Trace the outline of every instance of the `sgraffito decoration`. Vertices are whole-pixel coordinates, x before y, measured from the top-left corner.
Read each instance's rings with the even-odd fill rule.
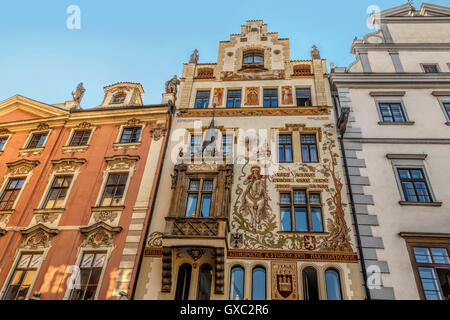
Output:
[[[280,89],[282,89],[282,104],[285,105],[289,105],[293,104],[292,86],[284,86]]]
[[[333,130],[326,130],[334,127],[327,124],[323,133],[322,154],[322,162],[315,165],[299,163],[294,167],[286,168],[280,164],[278,174],[272,175],[262,175],[261,167],[255,165],[248,169],[248,160],[242,167],[235,192],[236,198],[233,208],[232,233],[239,237],[239,241],[232,239],[234,248],[238,247],[252,250],[263,249],[280,249],[314,251],[331,251],[352,252],[350,237],[350,228],[346,225],[344,207],[348,206],[342,202],[342,191],[343,185],[339,172],[337,147],[334,137]],[[328,210],[324,210],[324,217],[330,214],[332,218],[326,219],[326,235],[306,235],[298,233],[279,233],[278,219],[270,205],[271,199],[268,192],[270,184],[270,189],[277,188],[277,185],[271,185],[279,181],[277,175],[283,175],[291,181],[299,183],[304,179],[299,177],[318,175],[323,178],[317,179],[326,183],[312,185],[316,188],[319,187],[324,190],[325,199],[324,208],[328,206]]]
[[[298,300],[297,268],[297,264],[294,262],[272,262],[271,270],[272,272],[272,291],[272,300]]]
[[[217,104],[215,105],[218,106],[222,106],[223,98],[224,89],[222,88],[215,88],[214,90],[213,99],[213,103]]]

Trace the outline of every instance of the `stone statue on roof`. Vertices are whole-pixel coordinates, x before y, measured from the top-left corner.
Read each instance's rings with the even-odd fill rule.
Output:
[[[75,92],[72,92],[72,96],[74,101],[79,104],[80,104],[82,99],[84,95],[86,90],[85,89],[83,86],[83,82],[79,83],[77,87]]]
[[[314,46],[313,44],[311,54],[312,59],[321,59],[320,54],[320,52],[315,44]]]
[[[180,80],[178,80],[176,75],[174,75],[174,77],[167,81],[166,81],[165,85],[165,89],[166,93],[174,93],[176,96],[177,92],[177,87],[180,83]]]
[[[192,54],[191,54],[190,58],[189,63],[192,63],[197,64],[199,59],[199,56],[198,51],[196,48]]]

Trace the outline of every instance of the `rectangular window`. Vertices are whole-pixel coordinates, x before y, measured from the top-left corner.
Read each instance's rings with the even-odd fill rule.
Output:
[[[139,142],[141,132],[142,128],[140,127],[129,127],[123,129],[122,134],[120,141],[120,143],[134,143]]]
[[[210,96],[210,91],[197,91],[197,93],[195,103],[195,108],[208,108],[209,104]]]
[[[432,202],[428,185],[424,175],[422,169],[418,168],[412,168],[408,169],[404,168],[398,168],[398,173],[404,196],[406,201],[415,202]]]
[[[110,174],[108,177],[104,192],[103,193],[100,204],[102,206],[117,206],[121,205],[121,201],[123,197],[126,184],[128,177],[128,173],[119,173],[115,174]]]
[[[223,135],[222,140],[222,148],[223,156],[226,157],[232,155],[233,145],[233,136],[231,135]]]
[[[27,148],[38,148],[43,147],[48,134],[49,133],[41,133],[37,134],[33,134],[27,146]]]
[[[0,151],[3,151],[5,145],[8,140],[8,138],[6,137],[0,137]]]
[[[291,162],[293,161],[292,150],[292,136],[290,135],[278,135],[278,161],[281,163],[287,162]]]
[[[34,279],[38,268],[41,262],[42,258],[42,253],[28,253],[26,254],[22,254],[11,278],[6,290],[3,300],[25,300],[27,296],[29,290]]]
[[[450,122],[450,102],[448,103],[443,103],[444,109],[446,113],[447,117],[447,118]]]
[[[87,145],[91,132],[90,130],[78,130],[73,132],[73,134],[69,144],[71,146],[80,146]]]
[[[196,155],[202,152],[202,137],[199,135],[192,135],[191,138],[190,152],[192,157],[193,156]]]
[[[226,107],[229,108],[239,108],[241,105],[241,90],[229,90],[227,94],[227,102]]]
[[[276,89],[264,89],[264,107],[278,107],[278,90]]]
[[[305,190],[295,190],[288,193],[280,193],[280,200],[281,228],[282,231],[308,232],[323,232],[322,211],[322,207],[319,193],[309,193]]]
[[[14,178],[9,180],[0,200],[0,210],[11,210],[13,207],[15,200],[16,200],[25,181],[25,178]]]
[[[310,89],[303,89],[300,88],[296,89],[296,94],[297,106],[302,106],[306,107],[311,106],[311,93]]]
[[[65,199],[72,180],[72,176],[60,176],[54,178],[46,199],[44,203],[43,208],[48,209],[59,208],[63,208],[64,201]]]
[[[317,147],[316,136],[313,134],[302,134],[301,137],[302,162],[308,163],[309,162],[318,162],[318,156]]]
[[[106,252],[99,252],[97,253],[84,253],[80,265],[80,289],[73,289],[70,295],[70,300],[94,300],[97,289],[105,261],[106,257]]]
[[[197,179],[195,180],[190,180],[189,186],[187,203],[186,212],[186,217],[196,217],[205,218],[210,216],[211,212],[211,206],[213,186],[213,180]],[[200,202],[197,200],[200,199]]]
[[[379,106],[382,119],[383,122],[405,122],[405,116],[400,103],[380,103]]]
[[[450,278],[450,262],[448,250],[446,247],[427,247],[418,245],[416,246],[412,246],[412,252],[414,256],[417,274],[419,276],[423,292],[426,300],[442,300],[450,298],[450,288],[449,284]]]
[[[439,72],[438,68],[436,64],[428,64],[426,65],[422,65],[425,73],[437,73]]]

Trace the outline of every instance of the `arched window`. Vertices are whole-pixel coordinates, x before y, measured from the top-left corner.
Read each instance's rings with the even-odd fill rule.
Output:
[[[243,64],[263,64],[264,62],[264,54],[260,52],[247,52],[249,53],[244,53],[243,58]]]
[[[112,99],[111,104],[120,104],[124,102],[126,97],[126,94],[124,92],[120,92],[116,94],[115,94]]]
[[[333,269],[327,269],[325,273],[326,288],[327,294],[327,299],[330,300],[342,300],[341,287],[340,281],[339,272]]]
[[[256,267],[253,269],[252,276],[252,300],[266,300],[266,272],[265,268],[261,267]]]
[[[199,272],[198,282],[197,295],[197,300],[210,300],[211,289],[212,275],[212,267],[208,264],[204,264],[200,267]]]
[[[309,267],[304,269],[302,273],[303,281],[303,286],[304,300],[319,300],[319,295],[317,277],[317,273],[315,269],[311,267]]]
[[[188,300],[189,296],[190,284],[191,279],[192,267],[190,264],[183,264],[183,265],[179,267],[178,277],[177,282],[176,292],[175,296],[175,300]]]
[[[230,300],[243,300],[244,296],[244,270],[241,266],[236,266],[231,269],[231,275],[230,296]]]

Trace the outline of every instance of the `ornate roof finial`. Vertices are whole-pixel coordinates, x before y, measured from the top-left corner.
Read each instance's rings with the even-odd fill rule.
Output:
[[[192,54],[191,54],[190,58],[189,63],[192,63],[197,64],[199,59],[199,56],[198,51],[196,48]]]
[[[320,52],[315,44],[314,46],[313,44],[311,54],[312,59],[321,59],[320,54]]]
[[[165,89],[166,93],[174,93],[176,96],[177,92],[177,87],[180,83],[180,80],[177,79],[177,75],[174,75],[174,77],[167,81],[166,81],[165,85]]]
[[[78,104],[80,104],[82,99],[84,95],[86,90],[85,89],[83,86],[83,82],[79,83],[77,87],[75,92],[72,92],[72,96],[74,101]]]

